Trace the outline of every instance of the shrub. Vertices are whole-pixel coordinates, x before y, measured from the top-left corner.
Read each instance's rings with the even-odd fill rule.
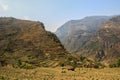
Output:
[[[120,67],[120,58],[119,58],[116,63],[110,64],[109,67],[111,68],[116,67]]]
[[[22,64],[21,60],[16,60],[18,61],[14,64],[16,65],[13,65],[13,67],[18,68],[20,68]]]
[[[61,67],[64,67],[65,66],[63,62],[61,65]]]
[[[5,80],[4,77],[5,76],[0,75],[0,80]]]
[[[94,69],[95,67],[96,69],[99,68],[99,65],[95,64],[97,65],[94,65]]]
[[[117,62],[117,66],[120,67],[120,57]]]
[[[105,66],[105,65],[99,62],[97,62],[94,64],[94,68],[97,68],[95,69],[100,68],[104,68]]]
[[[24,65],[23,63],[21,68],[28,69],[32,69],[36,67],[34,66],[33,65],[28,63],[24,63]]]
[[[117,67],[117,65],[115,64],[110,64],[109,66],[110,68]]]

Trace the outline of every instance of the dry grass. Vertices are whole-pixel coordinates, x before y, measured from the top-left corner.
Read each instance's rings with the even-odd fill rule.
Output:
[[[61,67],[53,68],[39,68],[27,70],[23,69],[18,69],[5,67],[3,68],[4,67],[0,68],[0,80],[120,80],[120,68],[112,68],[96,69],[85,68],[81,69],[83,68],[78,68],[74,71],[69,71],[65,69],[59,68]]]

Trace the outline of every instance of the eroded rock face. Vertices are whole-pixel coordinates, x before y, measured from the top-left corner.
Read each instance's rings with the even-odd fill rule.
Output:
[[[89,16],[91,17],[86,17],[80,20],[72,20],[67,22],[59,28],[58,29],[55,33],[56,33],[56,34],[59,38],[62,43],[67,50],[73,53],[77,53],[81,51],[83,46],[85,45],[87,41],[91,38],[93,34],[95,34],[97,30],[98,30],[101,25],[102,24],[108,20],[110,18],[106,16]]]
[[[83,53],[83,55],[85,51],[89,51],[89,56],[88,53],[85,53],[86,55],[93,58],[94,57],[96,59],[109,63],[115,62],[120,56],[120,16],[116,16],[118,17],[114,17],[107,22],[101,26],[101,27],[96,33],[90,40],[91,41],[88,41],[84,47]]]

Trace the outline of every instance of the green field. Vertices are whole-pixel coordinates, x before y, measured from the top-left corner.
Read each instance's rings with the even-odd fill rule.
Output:
[[[25,70],[27,69],[17,69],[10,67],[1,67],[0,70],[0,80],[120,80],[120,68],[106,68],[102,69],[84,68],[76,68],[75,71],[69,71],[66,69],[64,68],[63,70],[61,67],[53,68],[40,68]]]

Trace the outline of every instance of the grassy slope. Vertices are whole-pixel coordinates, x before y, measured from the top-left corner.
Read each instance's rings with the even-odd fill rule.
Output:
[[[73,72],[74,71],[69,71],[65,69],[66,70],[61,70],[63,69],[59,67],[55,68],[38,68],[29,70],[21,69],[17,69],[9,67],[10,68],[6,67],[3,67],[5,68],[0,68],[0,80],[120,80],[120,71],[119,73],[120,68],[110,68],[98,69],[82,68],[78,68]],[[61,72],[64,71],[64,73]]]
[[[19,67],[21,67],[24,63],[28,65],[41,66],[52,66],[51,64],[55,65],[56,64],[56,66],[61,64],[58,63],[62,61],[59,60],[63,60],[67,53],[56,36],[56,35],[52,33],[45,30],[44,27],[43,23],[36,21],[21,20],[13,18],[6,17],[4,18],[0,18],[0,66],[10,65],[16,66],[16,64],[20,63]],[[53,64],[54,62],[55,64]]]

